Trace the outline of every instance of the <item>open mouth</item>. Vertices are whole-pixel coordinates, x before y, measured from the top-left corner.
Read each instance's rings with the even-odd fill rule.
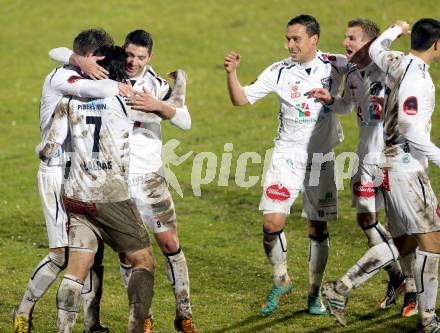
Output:
[[[352,55],[353,53],[353,51],[349,49],[346,49],[347,56],[348,55]]]

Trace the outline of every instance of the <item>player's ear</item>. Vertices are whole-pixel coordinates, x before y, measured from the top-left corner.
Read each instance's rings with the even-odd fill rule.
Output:
[[[316,34],[311,37],[314,44],[317,45],[319,40],[319,36]]]

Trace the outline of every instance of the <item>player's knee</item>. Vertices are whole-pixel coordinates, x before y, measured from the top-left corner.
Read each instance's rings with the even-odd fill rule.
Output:
[[[361,213],[357,215],[357,221],[359,226],[363,229],[369,228],[377,223],[375,214],[373,213]]]
[[[155,239],[156,237],[157,242],[163,253],[169,254],[170,253],[174,253],[178,251],[180,247],[177,235],[176,229],[172,229],[167,231],[155,234]]]
[[[66,268],[67,264],[67,257],[66,252],[64,248],[58,248],[56,249],[51,249],[49,252],[48,256],[52,263],[61,270]]]
[[[324,239],[328,238],[328,233],[327,222],[325,221],[309,221],[309,227],[308,225],[309,232],[309,236],[314,238],[315,239],[320,239],[324,240]]]
[[[139,250],[138,250],[128,254],[126,254],[126,257],[134,269],[145,269],[151,272],[155,271],[155,264],[156,266],[155,260],[152,253],[151,247],[143,249]]]
[[[264,232],[269,233],[275,233],[279,232],[283,230],[285,225],[285,216],[280,214],[265,214],[263,220],[263,228]]]

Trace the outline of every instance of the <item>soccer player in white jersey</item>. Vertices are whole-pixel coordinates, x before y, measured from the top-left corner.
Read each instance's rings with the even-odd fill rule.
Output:
[[[380,189],[382,174],[379,164],[383,146],[383,133],[382,110],[381,105],[371,98],[383,97],[385,73],[370,59],[368,52],[368,48],[371,43],[379,34],[379,29],[374,22],[364,19],[356,19],[348,22],[348,26],[343,43],[346,50],[346,55],[351,67],[346,76],[345,87],[342,97],[332,96],[328,90],[322,89],[315,89],[309,92],[311,96],[317,98],[337,113],[346,114],[356,108],[358,117],[359,141],[357,152],[359,160],[359,167],[351,179],[351,184],[353,203],[357,210],[357,220],[367,237],[369,249],[344,276],[332,283],[326,283],[323,287],[323,293],[328,299],[331,312],[336,315],[338,322],[345,325],[344,311],[345,301],[342,307],[340,302],[334,302],[331,296],[335,291],[347,297],[352,289],[357,287],[375,274],[381,268],[385,268],[389,275],[390,279],[386,296],[380,304],[381,308],[387,308],[394,304],[399,293],[404,292],[406,279],[406,291],[402,315],[407,317],[416,313],[416,302],[415,283],[412,274],[413,253],[409,254],[402,259],[403,266],[407,269],[404,276],[397,261],[398,253],[389,233],[377,220],[377,211],[383,207],[383,195]]]
[[[440,148],[430,140],[431,119],[435,103],[435,87],[428,70],[431,64],[440,61],[440,24],[438,20],[426,18],[416,22],[411,31],[411,49],[409,54],[389,50],[390,44],[402,34],[409,34],[409,26],[406,22],[398,21],[381,35],[370,47],[370,58],[386,73],[385,84],[386,85],[384,111],[384,137],[385,143],[384,152],[386,160],[383,164],[384,174],[384,190],[386,211],[389,218],[390,231],[402,257],[416,248],[415,269],[414,273],[418,295],[418,310],[419,320],[416,332],[440,332],[440,323],[435,313],[438,284],[438,265],[440,254],[440,207],[428,177],[428,159],[440,167]]]
[[[40,163],[37,179],[41,202],[46,222],[49,244],[49,253],[35,268],[27,287],[22,301],[14,312],[14,332],[29,332],[31,328],[32,314],[35,304],[43,295],[66,265],[66,256],[65,249],[68,244],[66,227],[67,223],[67,217],[61,198],[61,189],[63,178],[65,160],[64,155],[64,147],[61,147],[57,155]],[[42,140],[45,140],[52,121],[55,107],[64,94],[68,95],[86,97],[104,97],[118,94],[118,83],[111,80],[92,81],[83,79],[77,67],[67,66],[54,70],[46,77],[41,95],[40,106],[40,127]],[[95,332],[107,332],[106,328],[99,324],[99,304],[103,267],[98,259],[88,279],[83,293],[85,317],[84,324],[86,333]],[[90,55],[100,47],[113,44],[113,40],[104,30],[90,29],[82,32],[75,38],[73,45],[75,51],[83,56]]]
[[[106,242],[117,252],[124,255],[134,267],[127,289],[129,304],[128,332],[144,332],[144,326],[152,300],[154,277],[154,261],[148,235],[134,203],[130,198],[128,184],[128,175],[130,155],[129,150],[129,135],[131,128],[125,104],[117,95],[103,99],[63,98],[57,106],[50,131],[40,152],[40,156],[47,157],[53,156],[53,150],[63,143],[69,134],[73,151],[69,177],[65,183],[64,194],[64,204],[70,216],[69,233],[69,259],[65,275],[60,285],[57,296],[58,317],[57,324],[59,332],[72,332],[81,302],[80,297],[87,271],[92,265],[99,243]],[[120,81],[126,78],[125,70],[126,52],[118,46],[105,49],[105,59],[100,61],[109,72],[110,78]]]
[[[172,286],[176,301],[176,309],[175,328],[186,333],[194,333],[198,332],[193,320],[191,307],[188,270],[185,256],[178,239],[176,217],[173,201],[163,174],[161,154],[162,150],[161,123],[162,119],[169,119],[172,124],[184,130],[191,129],[191,118],[183,100],[176,104],[170,103],[171,89],[166,80],[157,75],[149,63],[152,58],[153,41],[151,35],[143,30],[136,30],[129,33],[126,37],[124,48],[128,56],[126,70],[134,89],[138,92],[132,103],[132,108],[151,112],[144,114],[140,120],[134,122],[133,132],[130,138],[130,190],[145,223],[154,234],[158,244],[164,254],[168,278]],[[51,51],[51,55],[56,61],[67,62],[73,52],[60,48]],[[131,273],[131,266],[121,258],[121,275],[127,286]],[[144,328],[146,333],[153,332],[153,320],[152,313]],[[84,59],[77,57],[73,60],[85,63]],[[172,92],[184,97],[184,92]]]
[[[261,314],[268,314],[276,310],[282,297],[292,292],[293,286],[287,271],[287,242],[283,231],[290,208],[300,192],[303,192],[303,216],[308,220],[310,244],[309,253],[309,281],[308,312],[312,314],[325,314],[326,310],[320,298],[320,288],[328,257],[329,244],[327,226],[327,221],[337,218],[337,193],[334,178],[334,160],[333,147],[342,141],[342,130],[336,115],[320,103],[304,94],[314,88],[325,87],[334,93],[338,91],[342,75],[346,72],[346,57],[325,54],[317,50],[320,31],[316,19],[308,15],[299,15],[288,22],[286,31],[287,47],[291,57],[274,63],[261,73],[255,82],[245,87],[241,87],[236,71],[240,61],[240,54],[231,51],[225,58],[224,66],[227,74],[227,83],[232,103],[237,106],[252,104],[272,91],[278,95],[280,106],[279,118],[280,122],[271,163],[264,178],[264,187],[260,207],[263,212],[263,243],[266,254],[273,268],[274,283],[260,310]]]

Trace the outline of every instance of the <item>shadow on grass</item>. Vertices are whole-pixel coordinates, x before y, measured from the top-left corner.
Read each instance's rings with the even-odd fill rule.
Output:
[[[248,333],[262,332],[272,327],[283,323],[287,326],[289,321],[299,319],[319,322],[321,326],[318,328],[304,327],[301,332],[315,333],[328,332],[341,332],[348,333],[371,332],[384,332],[384,323],[386,323],[386,333],[393,333],[391,332],[402,333],[404,332],[411,333],[415,332],[415,322],[412,324],[407,324],[409,319],[401,318],[399,313],[376,309],[372,311],[358,315],[351,315],[348,319],[348,326],[342,327],[335,323],[328,325],[328,319],[333,318],[329,316],[322,317],[318,316],[312,316],[308,314],[306,309],[302,309],[285,315],[280,317],[274,317],[263,316],[256,314],[250,316],[230,326],[218,329],[211,333],[229,332]],[[298,320],[295,328],[289,329],[288,327],[282,328],[282,333],[290,333],[299,332],[298,327]]]

